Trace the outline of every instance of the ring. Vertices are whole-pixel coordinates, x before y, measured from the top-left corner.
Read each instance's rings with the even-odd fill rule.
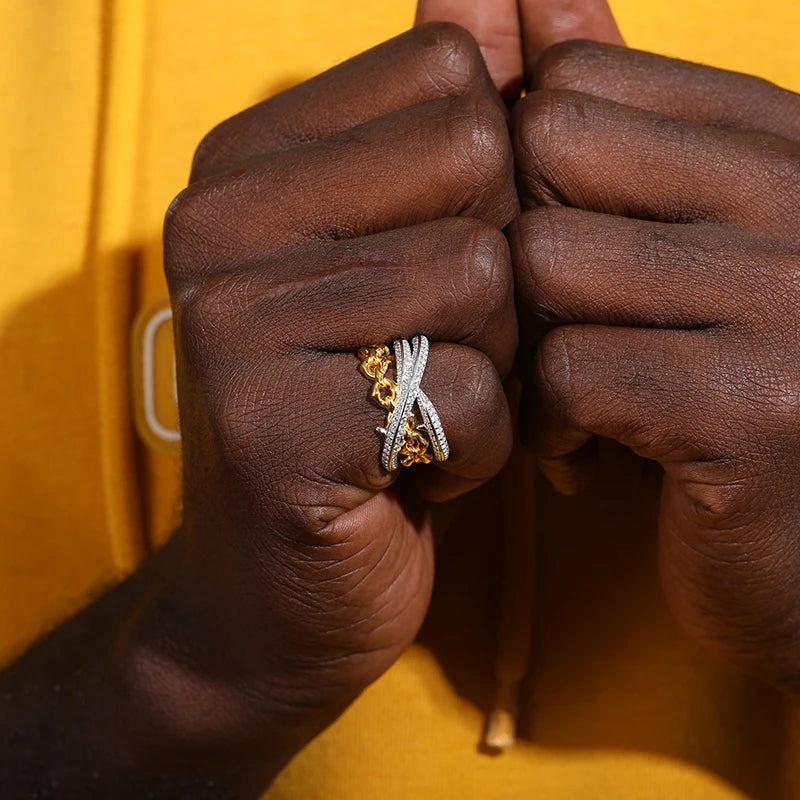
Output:
[[[429,354],[429,340],[420,333],[411,340],[399,339],[394,342],[391,350],[385,345],[364,346],[358,350],[359,369],[363,375],[373,382],[371,396],[387,413],[385,425],[376,429],[384,438],[380,462],[387,471],[394,471],[399,464],[406,467],[419,463],[428,464],[433,460],[444,461],[449,457],[450,451],[440,418],[432,402],[420,387]],[[390,377],[389,371],[394,366],[395,378]]]

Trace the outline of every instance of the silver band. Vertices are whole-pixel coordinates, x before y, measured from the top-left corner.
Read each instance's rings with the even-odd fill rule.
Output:
[[[417,406],[422,417],[424,427],[430,436],[431,445],[434,453],[434,458],[438,461],[442,462],[448,459],[450,453],[449,444],[445,435],[438,413],[433,404],[421,388],[417,398]]]
[[[449,446],[438,414],[433,404],[420,387],[429,354],[429,342],[426,336],[420,334],[413,337],[410,343],[404,339],[398,339],[393,344],[397,382],[399,388],[396,406],[387,427],[378,429],[385,437],[381,457],[382,466],[388,471],[397,470],[399,453],[404,443],[406,424],[414,412],[415,404],[419,411],[423,428],[429,433],[435,460],[444,462],[449,456]]]

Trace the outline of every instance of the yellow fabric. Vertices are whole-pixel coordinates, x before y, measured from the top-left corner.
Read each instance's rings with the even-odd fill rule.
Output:
[[[309,0],[302,4],[254,0],[71,0],[59,3],[0,0],[0,91],[6,111],[0,133],[4,180],[0,186],[2,281],[0,305],[0,505],[4,510],[0,549],[0,655],[6,659],[102,585],[134,567],[170,530],[178,515],[178,460],[138,443],[132,429],[129,334],[137,310],[164,297],[159,238],[163,210],[185,181],[193,147],[213,124],[239,110],[405,29],[413,18],[412,0],[376,4],[362,0]],[[542,580],[537,655],[524,701],[526,741],[500,758],[478,753],[491,656],[478,637],[466,660],[453,660],[464,642],[491,626],[446,560],[459,554],[451,541],[442,545],[443,588],[460,594],[454,600],[441,591],[419,644],[287,768],[270,793],[272,798],[583,798],[675,798],[800,797],[800,716],[795,703],[725,667],[687,641],[672,623],[657,593],[651,544],[636,524],[609,514],[609,494],[624,508],[628,485],[599,487],[585,502],[596,507],[597,526],[566,542],[557,535],[574,513],[569,502],[550,498],[542,529],[549,561],[559,569]],[[800,15],[797,0],[675,0],[669,3],[616,0],[614,8],[630,45],[758,74],[800,91],[800,68],[795,41]],[[595,554],[603,570],[585,571]]]

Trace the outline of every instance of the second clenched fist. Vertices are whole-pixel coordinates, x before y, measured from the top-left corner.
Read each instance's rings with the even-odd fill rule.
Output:
[[[751,672],[795,690],[800,686],[800,550],[800,447],[800,316],[797,219],[800,215],[800,97],[755,78],[605,45],[573,42],[550,50],[540,64],[536,88],[518,105],[514,126],[519,187],[525,211],[511,229],[527,388],[523,426],[545,472],[562,491],[577,491],[593,464],[593,435],[613,438],[661,465],[665,471],[659,532],[660,568],[665,593],[678,619],[693,636]]]

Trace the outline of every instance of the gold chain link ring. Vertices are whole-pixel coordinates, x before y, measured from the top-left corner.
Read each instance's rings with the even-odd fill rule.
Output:
[[[399,385],[388,374],[390,369],[394,370],[395,359],[388,347],[384,345],[362,346],[356,353],[360,361],[359,370],[368,380],[373,382],[371,397],[379,406],[387,412],[385,427],[388,427],[398,399]],[[399,463],[406,468],[416,464],[429,464],[433,459],[430,440],[419,428],[420,424],[415,410],[407,420],[404,431],[404,442],[398,454]]]

